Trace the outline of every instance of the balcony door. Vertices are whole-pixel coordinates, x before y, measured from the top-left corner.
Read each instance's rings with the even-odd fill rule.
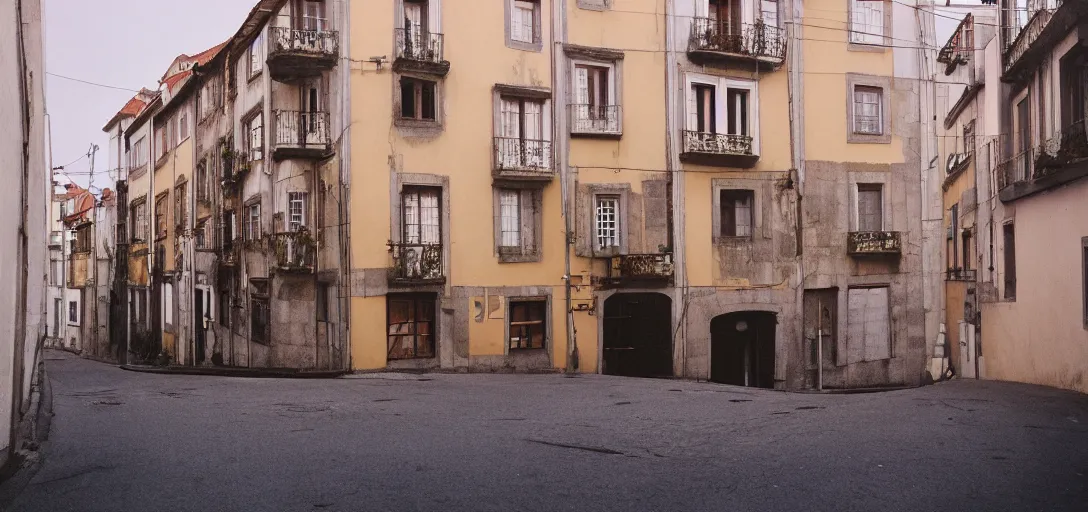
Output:
[[[742,26],[742,18],[743,14],[742,9],[741,0],[709,0],[708,16],[712,26],[720,36],[736,36],[741,34]]]
[[[305,31],[315,31],[319,32],[328,30],[328,20],[326,14],[326,6],[324,0],[294,0],[295,14],[295,27]]]
[[[527,167],[538,168],[548,167],[548,155],[544,147],[543,102],[524,98],[504,97],[501,101],[501,135],[503,139],[500,153],[503,166],[509,168]]]
[[[313,78],[303,82],[300,88],[300,119],[304,144],[309,145],[315,145],[324,144],[328,139],[326,135],[326,123],[322,82],[320,78]]]

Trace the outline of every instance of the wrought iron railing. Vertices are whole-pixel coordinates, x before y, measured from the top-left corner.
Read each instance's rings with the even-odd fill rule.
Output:
[[[278,148],[283,147],[325,149],[330,145],[329,129],[329,114],[325,112],[309,112],[273,110],[273,147]]]
[[[1088,133],[1086,133],[1085,120],[1080,120],[1056,133],[1036,150],[1033,173],[1031,177],[1039,177],[1059,169],[1068,164],[1088,157]]]
[[[689,51],[710,51],[761,58],[768,58],[779,61],[785,60],[786,41],[784,31],[780,28],[759,22],[752,24],[746,24],[736,27],[706,17],[698,17],[693,19],[691,34],[689,40]]]
[[[1061,4],[1061,0],[1046,0],[1044,7],[1037,10],[1020,30],[1019,33],[1010,33],[1016,38],[1009,43],[1004,55],[1004,71],[1008,72],[1031,47],[1041,34],[1051,19],[1054,13]],[[1013,32],[1017,27],[1013,25],[1009,29]]]
[[[390,279],[394,281],[429,281],[440,280],[444,278],[442,258],[442,244],[402,243],[389,242],[388,246],[393,259],[393,266],[390,272]]]
[[[395,29],[396,58],[438,64],[444,62],[443,41],[443,35],[439,33],[432,33],[416,29],[404,28]]]
[[[860,232],[848,232],[847,249],[848,254],[859,255],[902,254],[901,232],[893,231],[864,231]]]
[[[571,104],[571,127],[572,133],[602,134],[617,134],[621,132],[621,107],[617,105],[603,105]]]
[[[272,56],[279,53],[301,53],[327,57],[336,57],[339,53],[339,39],[337,31],[323,30],[302,30],[289,27],[272,27],[269,42],[269,55]]]
[[[633,280],[664,279],[671,278],[674,273],[674,266],[671,254],[631,254],[613,257],[609,277],[613,280]]]
[[[752,155],[753,138],[745,135],[738,135],[701,132],[686,130],[684,134],[684,151],[690,153],[728,154],[745,155]]]
[[[276,258],[277,268],[284,269],[306,270],[314,268],[316,257],[316,242],[308,230],[301,230],[296,232],[278,233],[271,236],[272,248]]]
[[[552,167],[551,149],[552,151],[551,141],[545,140],[537,140],[507,137],[494,137],[495,164],[498,170],[546,171],[550,172]]]

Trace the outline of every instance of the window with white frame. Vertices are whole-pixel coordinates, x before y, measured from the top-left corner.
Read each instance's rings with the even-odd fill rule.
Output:
[[[147,211],[148,207],[146,201],[142,201],[132,206],[132,222],[133,226],[132,237],[132,241],[137,242],[144,241],[147,233],[148,224]]]
[[[537,18],[539,15],[539,0],[514,0],[511,12],[511,18],[508,22],[511,41],[533,44],[540,39],[538,32]]]
[[[196,198],[199,201],[207,201],[209,197],[208,157],[205,157],[198,163],[195,174]]]
[[[131,147],[128,153],[129,169],[134,170],[146,165],[148,157],[145,137],[140,137]]]
[[[719,194],[721,237],[749,238],[752,236],[754,220],[753,214],[754,210],[754,190],[738,190],[722,189]]]
[[[500,212],[500,248],[520,248],[522,243],[521,236],[521,218],[520,191],[511,189],[502,189],[499,194]]]
[[[405,244],[436,245],[441,243],[440,204],[440,189],[433,187],[412,187],[405,190],[402,196],[403,206],[404,240]]]
[[[263,119],[263,113],[257,112],[246,124],[247,137],[250,160],[256,161],[263,159],[264,138]]]
[[[500,100],[500,117],[499,136],[496,142],[496,148],[501,168],[550,168],[550,145],[547,140],[549,136],[545,128],[545,101],[540,99],[511,96],[502,96]]]
[[[302,26],[302,30],[313,31],[323,31],[327,29],[328,21],[326,15],[325,3],[324,0],[300,0],[297,5],[301,16]]]
[[[857,203],[858,231],[867,232],[884,231],[883,210],[883,188],[881,184],[858,184],[857,189]]]
[[[169,139],[168,141],[168,145],[164,150],[169,151],[175,148],[179,145],[179,124],[180,116],[172,116],[167,122]]]
[[[248,77],[251,79],[257,76],[263,71],[264,63],[262,52],[264,41],[264,36],[263,33],[257,36],[248,49]]]
[[[261,212],[260,203],[256,203],[246,207],[245,226],[245,236],[247,240],[254,241],[259,239],[261,235]]]
[[[306,210],[308,194],[305,192],[288,192],[288,204],[287,227],[288,232],[296,232],[307,226],[306,217]]]
[[[575,62],[573,75],[575,100],[571,106],[572,112],[572,132],[579,133],[619,132],[619,109],[617,102],[615,71],[615,64],[604,63]]]
[[[207,219],[205,219],[198,222],[194,229],[195,249],[211,249],[208,227],[209,223]]]
[[[883,135],[883,89],[876,87],[855,85],[853,93],[854,107],[854,122],[853,131],[858,134],[873,135]]]
[[[162,317],[163,327],[169,326],[173,326],[173,284],[169,282],[163,283],[162,292]]]
[[[616,195],[597,195],[595,199],[595,211],[594,220],[596,248],[601,249],[620,248],[620,197]]]
[[[765,25],[773,27],[779,27],[779,4],[778,0],[761,0],[761,8],[762,20]]]
[[[884,45],[885,8],[884,4],[885,0],[850,0],[851,17],[850,22],[850,41],[854,43],[877,45]]]
[[[189,138],[189,121],[187,112],[182,112],[178,117],[178,126],[179,138],[178,142],[179,144]]]
[[[759,145],[757,88],[755,82],[723,78],[701,76],[689,80],[685,151],[704,150],[758,154]]]
[[[236,213],[232,210],[227,210],[223,212],[222,223],[223,237],[222,241],[225,248],[229,249],[234,240],[237,238],[238,232],[236,224]]]

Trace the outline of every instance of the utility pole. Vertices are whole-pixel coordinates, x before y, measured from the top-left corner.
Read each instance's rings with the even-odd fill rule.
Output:
[[[88,152],[90,163],[89,179],[87,192],[92,196],[92,207],[91,211],[92,223],[90,236],[92,243],[89,265],[93,277],[91,290],[92,310],[91,338],[94,349],[93,354],[98,357],[98,262],[97,258],[98,236],[98,229],[97,216],[98,202],[92,190],[94,186],[94,176],[95,156],[99,149],[97,145],[92,143]],[[87,319],[83,318],[85,324]]]

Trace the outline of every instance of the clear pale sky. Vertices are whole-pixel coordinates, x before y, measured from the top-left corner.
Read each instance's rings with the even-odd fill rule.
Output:
[[[106,176],[109,160],[105,152],[109,137],[101,130],[107,121],[142,87],[157,89],[159,79],[175,57],[182,53],[192,55],[218,44],[234,35],[257,0],[44,0],[47,72],[131,90],[127,91],[89,85],[53,76],[46,77],[46,103],[51,118],[53,166],[66,165],[87,153],[92,142],[100,147],[95,164],[95,186],[103,188],[113,186],[113,179]],[[66,171],[74,181],[86,187],[91,163],[84,158],[66,167]],[[55,179],[62,185],[69,180],[59,174]]]

